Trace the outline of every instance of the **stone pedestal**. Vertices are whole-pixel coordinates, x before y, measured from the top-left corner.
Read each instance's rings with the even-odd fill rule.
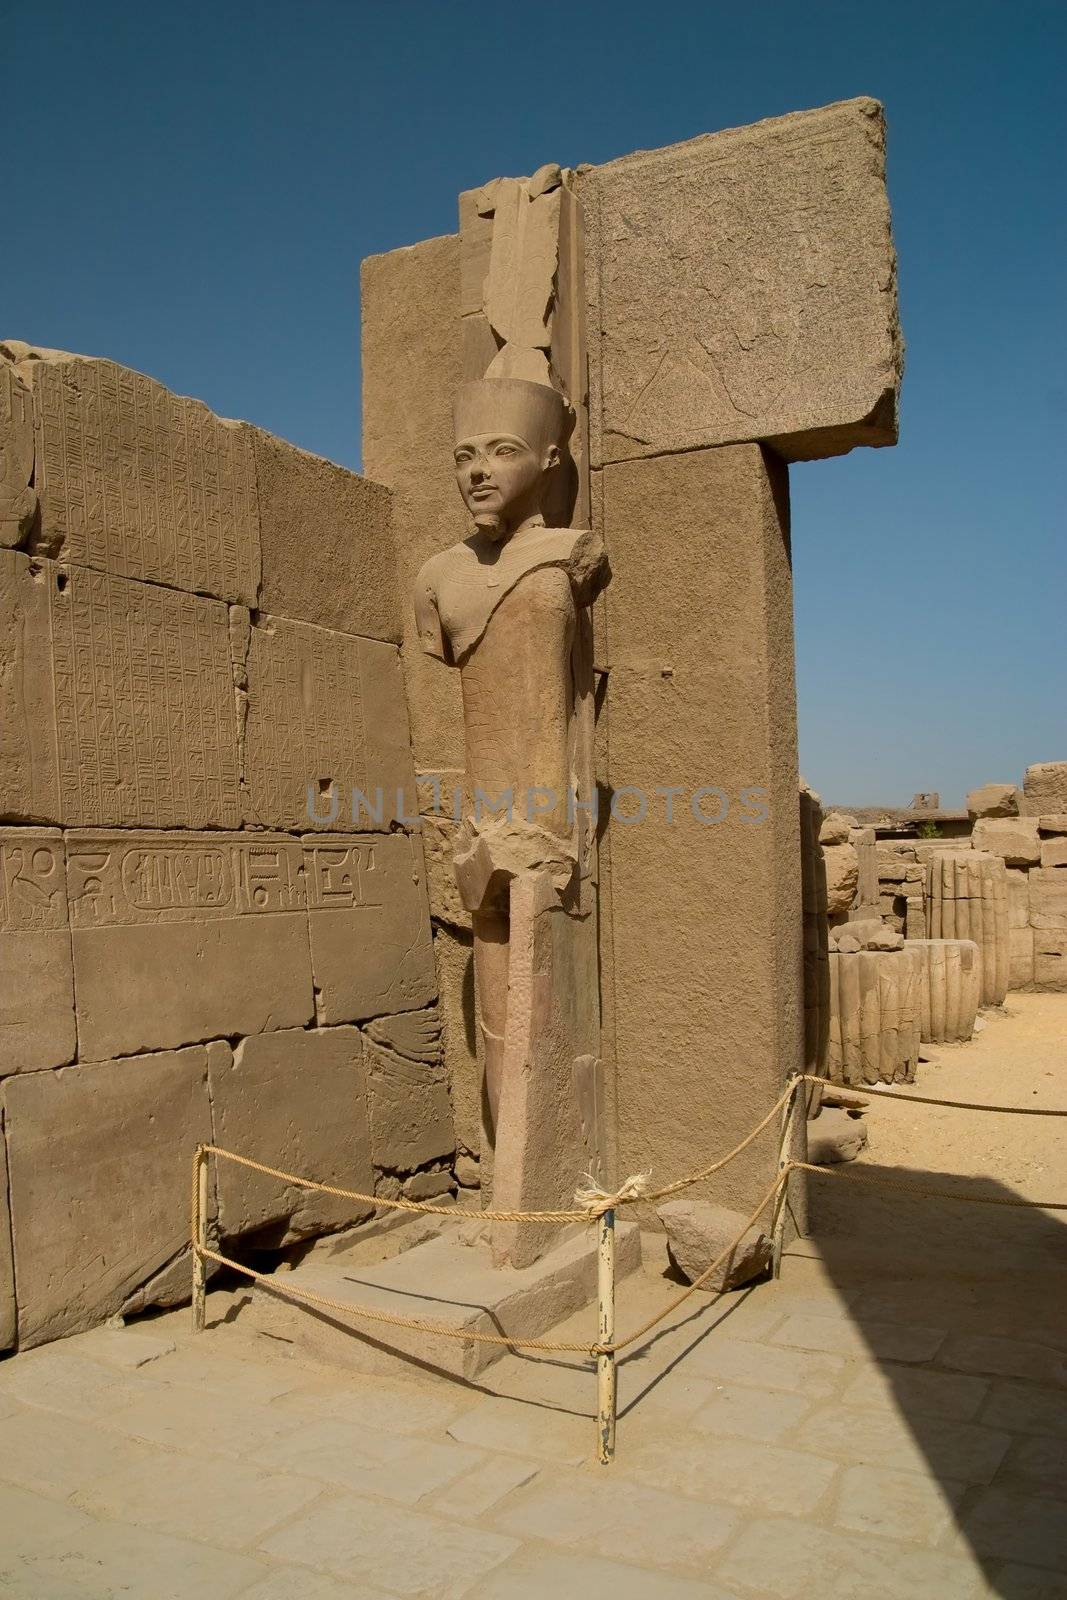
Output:
[[[927,866],[927,934],[929,939],[974,940],[981,954],[981,982],[980,1005],[1002,1005],[1009,986],[1011,952],[1008,909],[1008,889],[1004,859],[975,850],[938,852],[930,857]]]
[[[829,954],[831,1009],[828,1074],[832,1081],[848,1085],[907,1082],[914,1080],[920,1040],[921,990],[920,961],[909,945],[898,951],[860,951],[849,953],[831,950]]]

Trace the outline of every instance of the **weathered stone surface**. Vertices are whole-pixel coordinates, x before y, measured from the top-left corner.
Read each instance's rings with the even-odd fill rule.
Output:
[[[443,1033],[444,1054],[450,1085],[457,1143],[476,1155],[481,1153],[487,1174],[491,1176],[491,1158],[482,1147],[482,1079],[479,1065],[473,965],[473,942],[470,936],[447,928],[436,928],[434,934],[434,951],[440,995],[439,1002]],[[489,1180],[484,1173],[483,1184]]]
[[[738,1242],[719,1268],[704,1281],[701,1287],[715,1294],[750,1281],[765,1271],[770,1259],[770,1240],[757,1226],[744,1228],[745,1214],[699,1200],[679,1199],[658,1207],[658,1214],[667,1234],[670,1261],[689,1283],[695,1281],[734,1240]]]
[[[1028,767],[1024,777],[1023,793],[1020,799],[1020,815],[1036,817],[1067,812],[1067,761],[1055,761],[1035,764]]]
[[[1045,931],[1067,931],[1067,873],[1061,869],[1042,867],[1029,872],[1030,922],[1035,929]]]
[[[831,993],[828,1074],[833,1081],[849,1084],[907,1081],[914,1079],[920,1040],[921,997],[919,961],[909,940],[900,951],[829,952]]]
[[[851,833],[856,827],[855,819],[843,813],[831,812],[826,815],[821,825],[819,833],[819,843],[825,846],[839,845],[849,843]]]
[[[66,841],[80,1057],[93,1061],[138,1050],[178,1046],[217,1037],[302,1026],[314,1018],[314,1009],[302,851],[295,838],[265,834],[100,831],[69,832]]]
[[[626,157],[583,175],[579,190],[587,218],[591,327],[608,335],[590,350],[593,463],[756,439],[769,441],[789,460],[836,454],[862,444],[893,444],[902,354],[896,307],[896,272],[884,178],[884,128],[881,108],[871,99],[856,99]]]
[[[427,874],[430,909],[435,922],[445,923],[458,930],[471,932],[471,913],[463,904],[456,880],[453,858],[459,825],[449,816],[422,813],[421,828]]]
[[[398,648],[390,644],[276,618],[265,618],[251,629],[246,669],[248,704],[243,782],[246,822],[298,830],[313,825],[344,832],[354,826],[384,829],[415,814],[415,785]],[[357,792],[368,800],[370,809],[359,802]]]
[[[831,916],[847,913],[854,901],[859,879],[859,859],[854,847],[846,843],[824,847],[823,854],[826,877],[826,911]]]
[[[1001,1005],[1009,985],[1010,951],[1007,878],[1003,857],[972,849],[959,851],[942,847],[927,856],[926,930],[928,938],[973,940],[979,947],[982,962],[981,1005]]]
[[[263,613],[397,644],[402,633],[389,493],[385,488],[258,429],[252,429],[258,488],[262,575],[258,605]]]
[[[108,361],[48,351],[19,364],[19,375],[33,388],[36,420],[37,485],[41,503],[40,550],[83,567],[255,606],[260,573],[255,462],[248,427],[216,417],[199,401],[174,395],[154,380]]]
[[[1030,926],[1011,926],[1010,931],[1010,990],[1026,990],[1034,985],[1035,954],[1035,931]]]
[[[374,1019],[365,1029],[372,1154],[375,1167],[405,1172],[451,1156],[455,1149],[452,1111],[437,1008]]]
[[[436,997],[436,981],[422,850],[419,835],[389,834],[342,836],[302,835],[308,900],[312,963],[321,1022],[329,1024],[357,1021],[425,1006]]]
[[[58,821],[60,816],[51,643],[51,593],[57,578],[57,570],[17,552],[0,548],[0,821]]]
[[[1026,870],[1009,868],[1006,873],[1008,892],[1009,925],[1013,928],[1021,928],[1029,925],[1029,891],[1028,874]]]
[[[971,1039],[980,1000],[982,973],[981,951],[973,940],[930,940],[919,938],[908,941],[908,949],[914,952],[920,969],[921,1037],[924,1042],[962,1042]]]
[[[488,320],[501,342],[529,348],[549,348],[549,318],[558,263],[560,200],[560,188],[535,196],[521,179],[500,179],[495,186],[492,240],[484,294],[484,309]]]
[[[1040,863],[1042,868],[1048,868],[1067,867],[1067,837],[1058,836],[1041,840]]]
[[[37,506],[37,493],[32,485],[34,464],[34,432],[32,394],[10,364],[0,356],[0,547],[18,546],[29,533]]]
[[[19,1301],[19,1346],[27,1347],[89,1328],[116,1312],[134,1289],[187,1249],[189,1229],[190,1159],[195,1144],[212,1142],[205,1048],[195,1048],[16,1076],[3,1085],[14,1253]]]
[[[781,464],[752,445],[612,465],[604,470],[603,504],[614,578],[605,595],[607,626],[600,662],[609,669],[607,707],[611,731],[603,780],[613,790],[636,784],[655,802],[657,784],[731,786],[723,822],[722,795],[687,790],[675,798],[673,823],[610,824],[610,925],[602,933],[602,958],[612,1000],[615,1064],[605,1063],[607,1078],[618,1084],[619,1172],[684,1173],[742,1138],[779,1094],[782,1078],[802,1061],[801,891],[790,573],[786,538],[787,486]],[[773,1148],[745,1154],[716,1178],[715,1199],[744,1212],[771,1183]]]
[[[62,834],[57,830],[16,828],[0,830],[0,1076],[61,1066],[74,1058],[76,1043],[73,979]]]
[[[851,940],[851,950],[877,950],[890,951],[902,949],[905,941],[903,935],[888,927],[879,919],[858,918],[839,924],[829,932],[829,947],[844,950],[848,948]]]
[[[808,1160],[814,1164],[827,1166],[856,1159],[869,1140],[865,1118],[852,1116],[844,1109],[824,1106],[817,1118],[808,1125]]]
[[[1057,932],[1044,929],[1034,929],[1034,983],[1037,988],[1056,991],[1067,990],[1067,932]]]
[[[360,1031],[353,1026],[312,1030],[287,1029],[243,1039],[234,1050],[221,1042],[208,1045],[208,1075],[217,1144],[281,1170],[366,1194],[373,1193],[367,1106],[367,1085]],[[373,1206],[289,1185],[221,1159],[217,1163],[219,1229],[224,1238],[252,1234],[274,1247],[350,1224],[370,1214]]]
[[[980,818],[974,825],[971,842],[974,849],[1001,856],[1009,866],[1020,867],[1037,865],[1041,852],[1036,816],[1013,818]]]
[[[1005,818],[1018,816],[1018,790],[1016,785],[1004,783],[988,783],[967,794],[967,809],[970,816],[975,819],[988,818]]]
[[[1067,835],[1067,813],[1059,814],[1042,815],[1039,819],[1039,834],[1044,835]]]
[[[17,1328],[15,1285],[10,1221],[7,1149],[3,1126],[4,1121],[3,1110],[0,1105],[0,1350],[8,1349],[15,1343]]]

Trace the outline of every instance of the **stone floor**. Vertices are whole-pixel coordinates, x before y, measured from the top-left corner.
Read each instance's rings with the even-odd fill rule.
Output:
[[[848,1185],[854,1172],[812,1183],[813,1236],[792,1245],[780,1280],[716,1300],[694,1295],[622,1369],[618,1459],[607,1469],[592,1462],[594,1379],[576,1358],[506,1358],[468,1386],[407,1365],[381,1378],[340,1372],[257,1330],[244,1293],[213,1293],[207,1334],[191,1336],[186,1311],[77,1337],[0,1363],[0,1595],[25,1600],[188,1600],[382,1600],[393,1595],[478,1600],[972,1600],[1067,1600],[1067,1214],[988,1208],[906,1201],[871,1203]],[[652,1240],[645,1269],[622,1286],[618,1321],[623,1332],[675,1293]],[[896,1110],[872,1105],[872,1163],[877,1164],[879,1123]],[[589,1312],[560,1331],[589,1333]],[[1060,1162],[1055,1188],[1065,1192],[1067,1162]]]

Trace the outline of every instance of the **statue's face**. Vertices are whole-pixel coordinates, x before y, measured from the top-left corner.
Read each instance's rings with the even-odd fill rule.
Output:
[[[542,459],[521,437],[505,434],[484,434],[470,437],[457,443],[454,453],[457,480],[462,497],[477,527],[494,539],[504,538],[525,520],[540,511],[547,472],[558,462],[558,449],[553,444]]]

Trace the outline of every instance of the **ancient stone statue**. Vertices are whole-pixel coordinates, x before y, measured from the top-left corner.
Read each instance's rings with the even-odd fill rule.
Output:
[[[572,419],[562,396],[548,385],[515,377],[465,382],[454,400],[456,476],[474,523],[473,535],[428,560],[416,579],[415,612],[422,648],[460,670],[466,747],[466,806],[454,856],[457,883],[473,921],[476,1004],[483,1047],[488,1135],[495,1145],[494,1203],[542,1209],[563,1204],[581,1169],[570,1166],[581,1157],[568,1131],[577,1125],[572,1066],[583,1050],[582,1005],[554,917],[579,914],[582,857],[589,824],[589,777],[582,778],[582,734],[575,708],[588,694],[590,668],[582,653],[583,615],[610,574],[599,538],[587,531],[545,526],[544,514]],[[518,1264],[532,1252],[502,1245],[494,1232],[494,1256]],[[555,1151],[555,1169],[545,1170],[545,1149]]]

